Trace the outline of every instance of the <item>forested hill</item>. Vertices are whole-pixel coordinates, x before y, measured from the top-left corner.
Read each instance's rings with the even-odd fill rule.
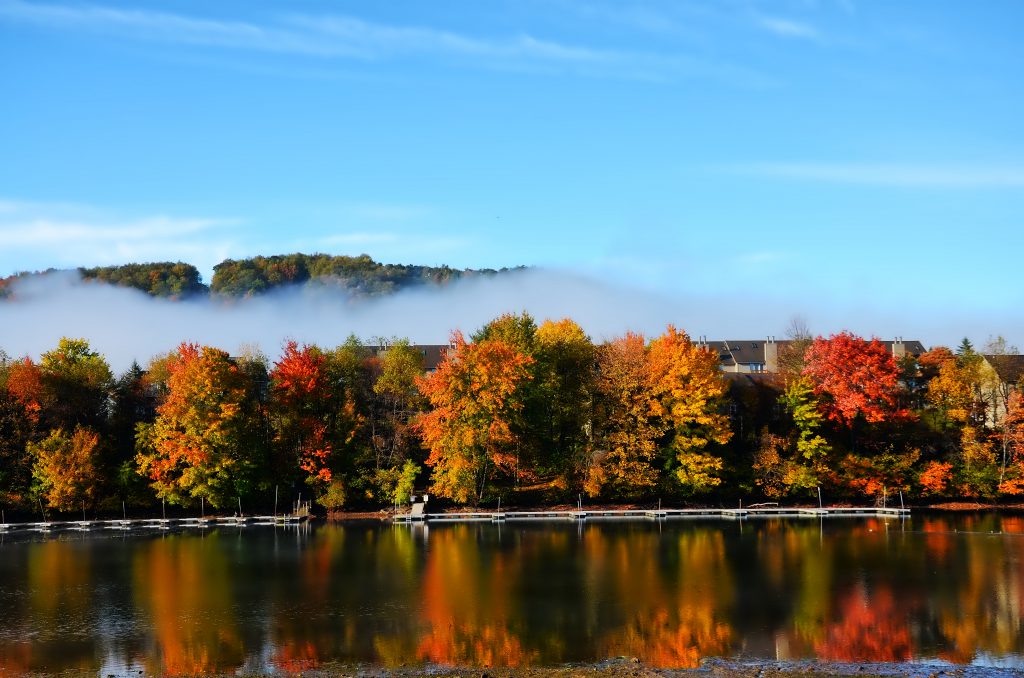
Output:
[[[228,259],[215,266],[212,286],[204,285],[197,267],[181,262],[163,262],[76,269],[83,279],[134,288],[156,297],[181,299],[212,295],[224,298],[237,298],[262,294],[284,286],[313,284],[336,287],[358,297],[386,295],[405,289],[430,285],[440,285],[467,277],[492,276],[514,269],[456,269],[445,266],[438,267],[378,263],[366,254],[355,257],[297,253],[288,255],[262,256],[236,260]],[[20,279],[57,273],[54,268],[41,272],[22,272],[0,279],[0,298],[9,295],[12,283]]]
[[[75,269],[84,281],[94,281],[141,290],[152,296],[174,299],[181,299],[209,295],[209,287],[202,282],[201,275],[195,266],[180,262],[157,262],[149,263],[89,268],[81,267]],[[21,279],[45,276],[65,272],[57,269],[50,269],[40,272],[22,272],[0,279],[0,298],[8,296],[13,283]]]
[[[413,265],[381,264],[365,254],[355,257],[345,256],[292,254],[236,260],[229,259],[215,266],[211,289],[213,293],[230,297],[239,297],[260,294],[284,285],[297,284],[315,284],[335,286],[357,296],[374,296],[390,294],[408,288],[427,285],[440,285],[467,277],[496,275],[510,269],[454,269],[447,266],[436,267]]]

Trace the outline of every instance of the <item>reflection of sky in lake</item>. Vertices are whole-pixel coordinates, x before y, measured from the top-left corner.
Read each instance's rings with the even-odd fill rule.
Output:
[[[0,675],[79,670],[107,675],[218,672],[298,672],[334,662],[393,666],[424,664],[491,666],[553,665],[625,656],[659,667],[694,667],[704,657],[794,660],[813,658],[847,662],[920,662],[1024,669],[1024,519],[991,515],[880,520],[701,522],[416,526],[363,525],[228,529],[153,535],[61,534],[48,538],[0,537]]]

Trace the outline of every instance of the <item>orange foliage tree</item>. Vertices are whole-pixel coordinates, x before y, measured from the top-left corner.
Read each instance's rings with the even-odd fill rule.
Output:
[[[649,386],[645,340],[642,335],[629,333],[598,348],[598,375],[596,381],[598,427],[595,433],[594,450],[584,488],[591,497],[606,491],[624,495],[634,494],[655,486],[659,478],[655,462],[658,451],[657,442],[665,432],[664,423],[657,417],[660,404]]]
[[[274,433],[273,444],[281,468],[299,468],[305,475],[305,482],[322,496],[332,481],[331,461],[334,450],[328,431],[335,401],[334,393],[326,367],[326,357],[317,347],[305,345],[300,349],[296,341],[288,341],[281,357],[270,372],[271,394],[270,410]]]
[[[215,507],[225,506],[248,489],[259,454],[258,445],[252,443],[248,405],[251,401],[252,382],[222,350],[195,344],[182,344],[168,364],[167,397],[157,410],[156,420],[151,424],[140,424],[137,436],[137,461],[140,473],[149,478],[157,496],[177,504],[188,505],[201,497]]]
[[[948,462],[930,461],[921,472],[919,478],[919,482],[924,493],[931,495],[943,495],[947,490],[952,477],[953,464]]]
[[[877,423],[898,418],[907,414],[898,407],[898,397],[901,390],[898,366],[892,354],[876,339],[867,341],[848,332],[843,332],[826,339],[819,337],[808,348],[804,373],[811,381],[826,416],[843,426],[850,427],[859,417],[869,423]]]
[[[488,480],[495,472],[518,473],[518,447],[520,442],[515,421],[522,409],[523,386],[531,379],[529,367],[533,359],[521,353],[503,339],[487,339],[473,343],[466,342],[460,332],[452,334],[453,351],[434,372],[419,380],[419,388],[433,408],[417,419],[416,427],[429,453],[426,463],[433,468],[432,492],[462,502],[481,501]]]
[[[0,351],[0,500],[6,504],[20,504],[27,500],[31,478],[32,458],[26,446],[35,439],[39,421],[41,385],[39,379],[39,372],[30,359],[10,361]]]

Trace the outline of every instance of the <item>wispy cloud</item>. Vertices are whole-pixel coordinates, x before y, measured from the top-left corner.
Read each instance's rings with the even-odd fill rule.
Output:
[[[1,0],[0,5],[0,19],[32,24],[54,29],[103,32],[139,40],[156,40],[166,42],[265,51],[321,55],[367,56],[342,43],[308,39],[310,36],[283,26],[268,26],[238,21],[224,21],[198,18],[158,11],[137,9],[123,9],[94,5],[72,5],[31,3],[18,0]]]
[[[1024,188],[1024,166],[993,165],[989,166],[976,166],[917,164],[769,163],[756,163],[729,167],[729,172],[765,177],[842,184],[865,185],[888,187],[945,188],[973,189],[978,188]]]
[[[339,14],[314,15],[291,13],[261,22],[205,18],[145,9],[126,9],[95,5],[48,4],[11,0],[0,0],[0,20],[34,25],[53,30],[88,31],[125,39],[239,50],[358,60],[366,62],[421,57],[452,58],[476,67],[515,68],[543,68],[622,77],[655,77],[667,75],[715,75],[717,70],[678,56],[602,48],[564,43],[524,33],[498,36],[477,36],[431,27],[390,25]]]
[[[600,62],[619,61],[627,56],[616,52],[575,46],[539,39],[529,35],[484,39],[432,28],[396,26],[373,23],[348,16],[307,16],[297,15],[286,18],[286,24],[318,42],[323,42],[327,45],[343,45],[346,53],[360,54],[368,58],[425,53],[458,55],[502,59],[532,59],[563,62]]]
[[[153,216],[129,217],[108,213],[93,207],[0,200],[0,274],[12,273],[14,268],[76,266],[174,259],[182,259],[211,267],[235,247],[236,238],[230,227],[239,224],[238,220],[157,215]]]
[[[789,254],[785,252],[773,250],[766,250],[762,251],[756,251],[739,254],[734,259],[734,263],[743,266],[764,266],[781,262],[789,258]]]
[[[777,36],[786,38],[812,40],[816,41],[821,39],[821,33],[817,28],[807,23],[785,18],[770,16],[757,16],[756,25],[762,29]]]

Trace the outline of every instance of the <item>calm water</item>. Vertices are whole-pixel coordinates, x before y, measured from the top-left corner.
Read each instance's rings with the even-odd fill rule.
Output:
[[[378,664],[545,665],[627,656],[665,667],[693,667],[705,656],[760,658],[895,661],[916,660],[1024,667],[1024,518],[988,515],[977,517],[866,520],[627,523],[407,526],[365,525],[219,529],[206,532],[68,535],[40,540],[4,538],[0,545],[0,674],[78,669],[111,674],[304,670],[331,661]]]

